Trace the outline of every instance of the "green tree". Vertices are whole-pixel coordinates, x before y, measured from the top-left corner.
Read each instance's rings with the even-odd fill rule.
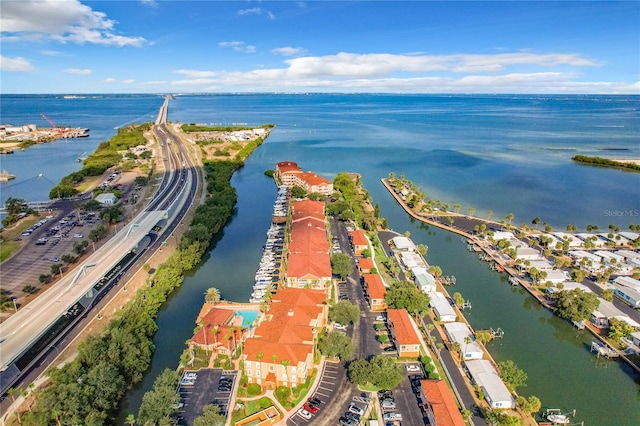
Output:
[[[542,407],[541,402],[536,396],[530,396],[528,399],[523,396],[518,396],[516,402],[521,411],[529,415],[536,412],[540,411],[541,407]]]
[[[517,387],[526,386],[526,382],[528,375],[522,370],[511,360],[506,360],[498,363],[499,374],[505,383],[505,384],[512,393]]]
[[[180,402],[180,395],[175,391],[180,377],[178,372],[166,368],[156,379],[152,389],[144,394],[139,410],[138,417],[138,421],[140,425],[153,424],[158,424],[163,420],[168,420],[170,416],[175,410],[176,405]]]
[[[351,323],[355,323],[359,320],[360,316],[360,311],[359,307],[346,300],[342,300],[337,303],[329,307],[329,311],[328,316],[330,321],[339,323],[345,325]]]
[[[203,413],[199,416],[194,419],[194,426],[224,426],[226,421],[226,417],[220,414],[220,406],[212,404],[208,404],[203,407]]]
[[[385,300],[389,308],[396,309],[406,309],[411,315],[423,314],[428,311],[428,305],[430,300],[428,295],[417,288],[414,283],[407,281],[398,281],[391,284],[386,293]]]
[[[436,278],[442,276],[442,270],[439,266],[435,265],[433,265],[429,267],[428,272]]]
[[[131,426],[135,425],[136,422],[135,415],[131,413],[129,414],[128,414],[125,420],[126,423]]]
[[[361,385],[365,385],[369,384],[379,389],[393,389],[401,382],[404,376],[400,364],[396,362],[393,358],[383,355],[379,355],[370,359],[369,361],[360,359],[349,364],[348,371],[348,376],[350,381],[355,384]]]
[[[336,253],[331,255],[331,266],[333,274],[339,276],[344,279],[350,275],[354,268],[351,257],[349,255],[341,253]]]
[[[607,288],[607,289],[602,290],[601,294],[601,298],[607,301],[612,302],[614,297],[614,293],[612,289]]]
[[[318,350],[324,355],[328,357],[338,357],[343,361],[350,359],[354,350],[353,342],[346,334],[339,331],[331,331],[319,339]]]
[[[303,188],[299,186],[294,186],[291,190],[291,196],[294,198],[302,198],[306,197],[307,193],[307,191]]]
[[[463,305],[465,301],[463,296],[459,292],[455,292],[453,295],[453,299],[456,305],[460,307],[461,306]]]
[[[571,290],[565,290],[555,293],[556,309],[556,313],[560,316],[567,319],[578,322],[586,320],[594,310],[598,308],[599,302],[597,295],[591,292],[586,292],[578,288]]]
[[[616,343],[620,343],[620,338],[629,338],[631,334],[635,331],[634,327],[624,321],[613,318],[609,318],[610,327],[608,337]]]

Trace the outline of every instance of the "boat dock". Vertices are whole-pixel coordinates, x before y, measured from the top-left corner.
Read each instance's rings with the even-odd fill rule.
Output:
[[[620,356],[618,351],[602,343],[597,342],[592,340],[590,351],[597,354],[598,357],[602,356],[608,359],[611,358],[616,358]]]

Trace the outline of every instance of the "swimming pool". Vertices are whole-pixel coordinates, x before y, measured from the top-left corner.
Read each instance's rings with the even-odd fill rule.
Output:
[[[249,325],[253,326],[254,322],[257,318],[259,313],[258,311],[248,310],[243,310],[239,311],[234,311],[235,316],[239,316],[243,318],[242,326],[248,327]]]

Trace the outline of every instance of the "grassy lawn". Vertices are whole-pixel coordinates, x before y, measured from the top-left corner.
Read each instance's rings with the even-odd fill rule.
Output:
[[[232,412],[231,419],[231,423],[234,424],[239,421],[253,414],[263,410],[269,407],[274,405],[272,400],[266,397],[264,397],[257,400],[245,401],[241,401],[243,407],[239,409]],[[281,416],[283,414],[278,410]]]
[[[21,220],[13,226],[7,229],[3,229],[0,235],[2,240],[2,245],[0,249],[0,262],[5,260],[11,256],[23,243],[24,239],[29,237],[22,237],[21,234],[32,225],[40,220],[40,218],[32,215]],[[15,238],[21,238],[23,241],[14,241]]]

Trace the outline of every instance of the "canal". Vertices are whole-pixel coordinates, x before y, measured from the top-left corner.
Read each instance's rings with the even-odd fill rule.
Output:
[[[456,275],[457,283],[450,291],[458,291],[474,306],[466,315],[474,329],[501,328],[505,333],[504,337],[489,344],[488,348],[496,361],[511,359],[529,375],[527,386],[517,390],[524,396],[534,395],[540,398],[544,408],[558,408],[566,412],[577,409],[577,421],[584,420],[586,425],[635,425],[640,417],[639,387],[636,382],[637,378],[624,363],[599,359],[589,353],[590,335],[585,331],[580,331],[543,308],[521,288],[515,288],[506,283],[506,276],[491,270],[488,263],[479,260],[477,254],[468,251],[465,242],[458,236],[411,220],[376,179],[366,177],[364,181],[375,202],[380,204],[382,215],[388,219],[390,227],[399,232],[409,231],[413,240],[429,246],[428,261],[441,267],[444,275]],[[163,368],[175,368],[195,325],[194,320],[201,306],[207,287],[218,287],[224,300],[247,301],[250,295],[252,278],[259,260],[276,192],[273,182],[262,173],[273,165],[259,154],[234,175],[232,182],[238,193],[238,203],[232,218],[199,268],[187,277],[182,287],[173,296],[158,317],[159,330],[154,340],[157,346],[151,369],[141,384],[129,393],[120,415],[122,421],[128,412],[136,413],[144,392],[151,388],[154,379]]]

